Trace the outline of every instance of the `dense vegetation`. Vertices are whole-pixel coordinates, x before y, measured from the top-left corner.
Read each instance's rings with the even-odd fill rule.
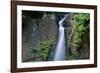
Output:
[[[78,58],[82,55],[79,54],[82,54],[78,51],[82,50],[83,47],[81,46],[85,43],[82,43],[84,40],[88,42],[84,42],[87,43],[87,46],[90,46],[88,45],[89,41],[87,41],[89,38],[89,26],[90,22],[89,24],[90,20],[90,17],[88,13],[87,14],[85,13],[76,13],[78,14],[73,14],[72,21],[73,22],[72,27],[73,27],[72,32],[70,38],[70,45],[69,43],[70,47],[69,46],[70,50],[70,52],[74,55],[70,55],[74,57],[74,58]]]
[[[41,41],[40,43],[40,47],[38,48],[30,48],[30,52],[33,53],[38,53],[39,54],[39,58],[43,61],[47,61],[49,56],[49,52],[53,49],[54,41],[52,40],[44,40],[46,41]]]

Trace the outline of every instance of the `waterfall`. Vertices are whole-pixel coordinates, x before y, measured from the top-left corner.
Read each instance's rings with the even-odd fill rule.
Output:
[[[64,18],[62,18],[59,22],[59,37],[57,45],[55,51],[54,57],[54,61],[65,60],[66,56],[65,42],[65,37],[63,23],[64,21],[67,17],[67,15],[65,15]]]

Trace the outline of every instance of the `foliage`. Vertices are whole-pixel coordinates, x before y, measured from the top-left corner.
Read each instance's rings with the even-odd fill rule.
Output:
[[[88,13],[79,13],[74,15],[74,21],[73,19],[74,23],[74,26],[73,24],[74,28],[74,31],[72,44],[73,46],[79,48],[82,41],[82,39],[87,32],[89,32],[89,25],[90,17]]]
[[[40,47],[38,48],[30,48],[31,53],[35,54],[33,53],[39,53],[39,55],[42,61],[43,61],[47,60],[49,51],[53,48],[53,42],[55,41],[51,40],[47,40],[40,42]]]
[[[71,14],[72,17],[71,18],[72,30],[69,36],[68,44],[69,48],[68,46],[69,49],[68,52],[69,50],[68,54],[68,58],[69,60],[74,59],[80,59],[82,56],[81,52],[82,53],[83,52],[82,49],[84,49],[83,46],[83,44],[87,44],[89,42],[84,42],[84,40],[88,41],[89,30],[90,20],[90,14],[88,13],[75,13]]]

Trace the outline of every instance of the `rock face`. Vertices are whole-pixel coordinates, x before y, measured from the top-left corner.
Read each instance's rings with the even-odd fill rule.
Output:
[[[22,35],[22,50],[23,48],[22,54],[22,58],[23,62],[31,61],[37,57],[39,56],[37,55],[36,57],[36,55],[29,52],[29,50],[31,47],[38,48],[41,40],[51,39],[55,40],[57,32],[57,31],[56,27],[57,29],[56,16],[55,17],[54,13],[49,13],[41,12],[39,13],[37,12],[23,11],[23,15],[22,22],[23,20],[22,24],[23,22]]]

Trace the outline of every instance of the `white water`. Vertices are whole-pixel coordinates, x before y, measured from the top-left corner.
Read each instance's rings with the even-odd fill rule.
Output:
[[[62,24],[67,17],[67,15],[65,15],[64,18],[62,18],[59,22],[59,37],[58,41],[55,52],[54,57],[54,61],[65,60],[66,56],[65,43],[65,39],[64,35],[65,37],[64,30],[63,24]]]

